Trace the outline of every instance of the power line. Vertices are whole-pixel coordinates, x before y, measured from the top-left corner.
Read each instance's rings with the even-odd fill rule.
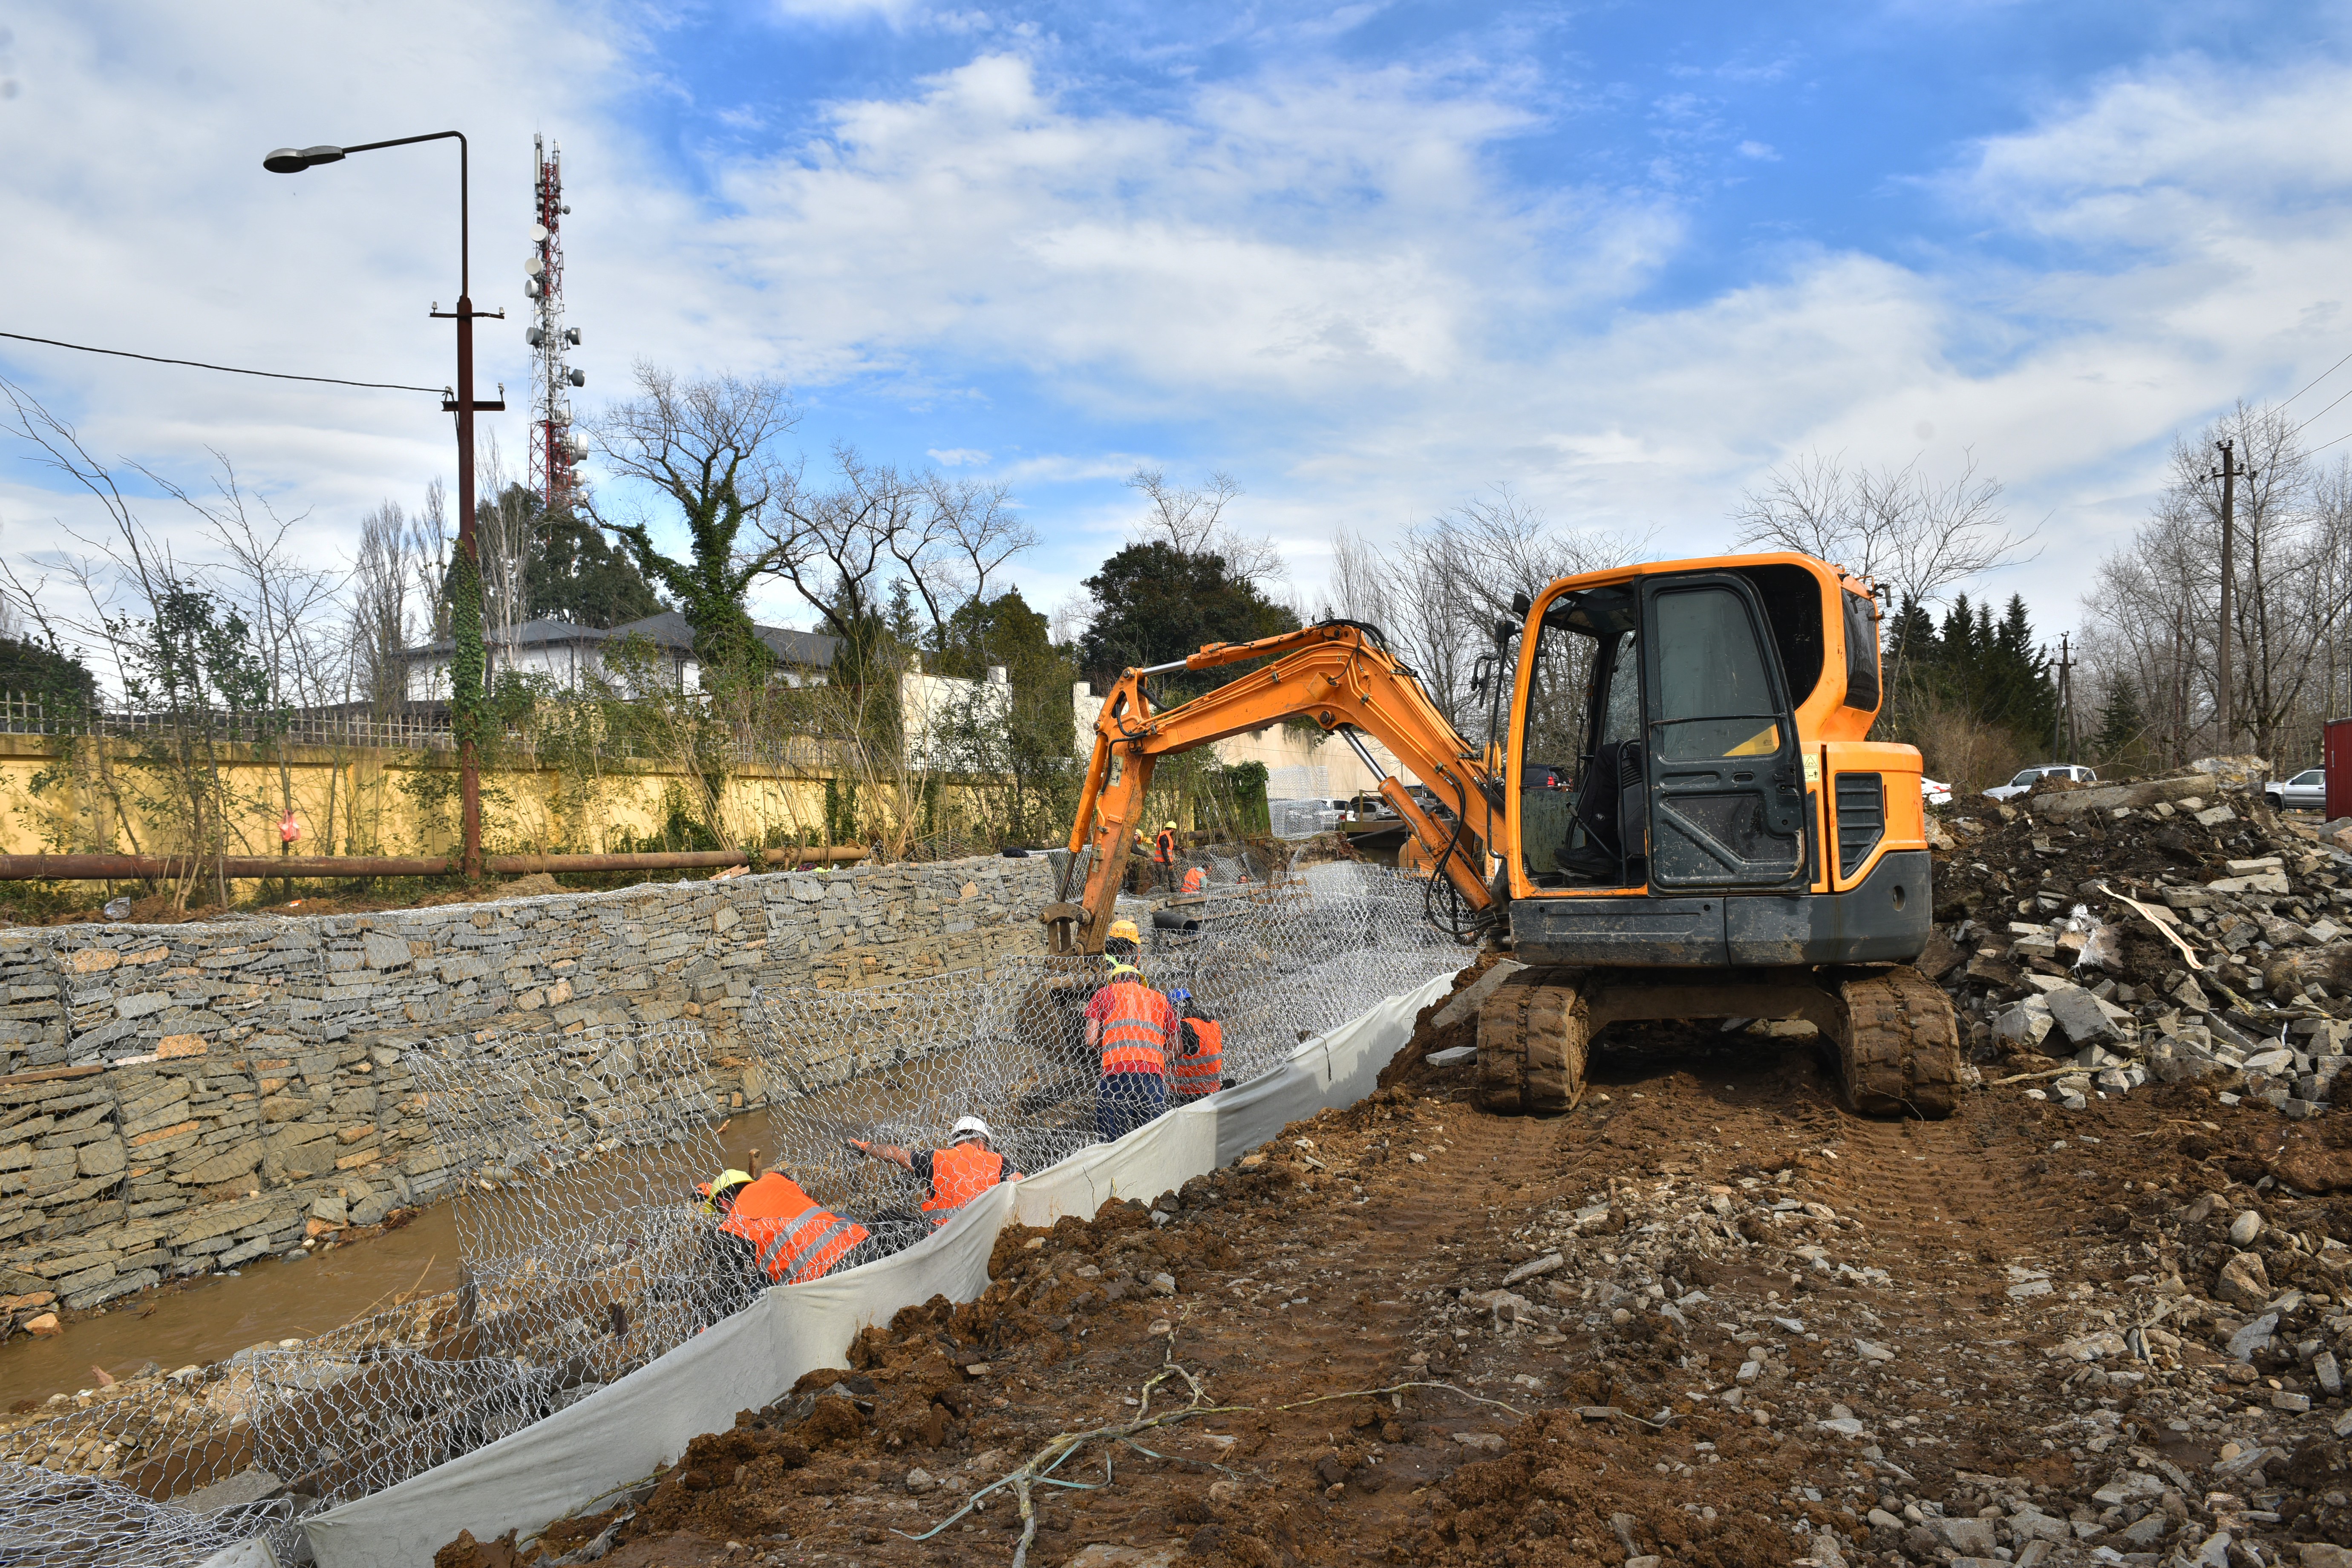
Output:
[[[2294,434],[2298,435],[2306,428],[2347,398],[2352,398],[2352,391],[2340,395],[2294,429]]]
[[[2352,353],[2348,353],[2277,406],[2281,410],[2319,384],[2347,362],[2352,362]]]
[[[2352,431],[2334,438],[2315,447],[2310,448],[2305,456],[2315,455],[2318,452],[2352,437]]]
[[[369,388],[446,394],[446,388],[367,382],[327,377],[300,375],[236,367],[95,347],[1,331],[0,337],[111,356],[254,376]]]

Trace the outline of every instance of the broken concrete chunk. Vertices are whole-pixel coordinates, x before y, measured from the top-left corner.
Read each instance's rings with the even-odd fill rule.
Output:
[[[2050,991],[2045,1000],[2057,1026],[2076,1047],[2119,1039],[2118,1029],[2096,999],[2080,986],[2065,984]]]

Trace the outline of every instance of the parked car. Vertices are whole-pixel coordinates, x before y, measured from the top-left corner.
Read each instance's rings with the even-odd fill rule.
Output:
[[[2021,771],[2006,784],[1989,789],[1983,794],[1996,800],[2005,801],[2025,793],[2044,777],[2066,778],[2082,783],[2096,783],[2098,777],[2091,767],[2076,764],[2038,764]]]
[[[1932,805],[1950,805],[1952,798],[1952,788],[1949,784],[1933,780],[1923,775],[1921,781],[1923,802]]]
[[[2273,808],[2324,810],[2326,805],[2326,780],[2324,769],[2306,769],[2283,781],[2271,781],[2264,785],[2265,795]]]

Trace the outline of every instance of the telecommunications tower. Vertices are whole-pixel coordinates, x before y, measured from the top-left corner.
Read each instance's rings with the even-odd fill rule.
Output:
[[[535,220],[531,231],[532,246],[525,262],[525,294],[535,301],[535,321],[525,335],[533,352],[534,416],[530,482],[550,514],[570,508],[576,497],[578,466],[587,456],[586,438],[574,429],[569,392],[586,384],[584,372],[568,366],[568,349],[581,345],[580,329],[564,327],[562,286],[563,258],[560,233],[561,218],[571,210],[562,198],[560,151],[535,135]]]

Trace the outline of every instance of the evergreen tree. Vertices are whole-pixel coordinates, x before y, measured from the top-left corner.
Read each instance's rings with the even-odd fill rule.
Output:
[[[1298,628],[1296,614],[1265,597],[1253,583],[1233,575],[1223,556],[1209,552],[1187,552],[1162,540],[1129,545],[1111,558],[1085,584],[1094,595],[1098,609],[1078,645],[1081,666],[1098,690],[1108,689],[1124,668],[1180,660],[1207,643],[1245,641]],[[1240,668],[1225,668],[1192,676],[1179,674],[1165,679],[1163,700],[1171,702],[1235,678]]]
[[[2126,676],[2117,676],[2109,684],[2093,745],[2102,764],[2113,767],[2126,767],[2137,760],[2147,725],[2139,703],[2135,683]]]
[[[552,617],[604,629],[659,613],[664,606],[634,562],[604,538],[602,531],[567,510],[551,512],[534,505],[530,552],[525,566],[526,615],[531,618]]]

